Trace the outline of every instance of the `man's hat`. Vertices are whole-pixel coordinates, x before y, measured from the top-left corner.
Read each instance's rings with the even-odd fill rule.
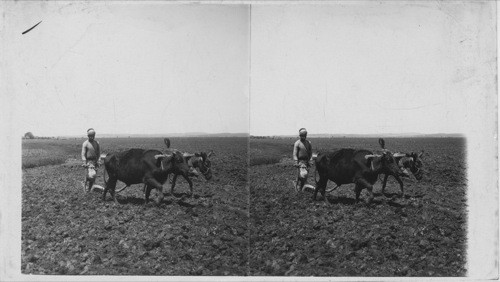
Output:
[[[95,130],[93,128],[89,128],[87,131],[87,135],[90,136],[94,136],[95,134]]]
[[[307,135],[307,130],[305,128],[301,128],[300,130],[299,128],[299,134],[300,136],[304,136]]]

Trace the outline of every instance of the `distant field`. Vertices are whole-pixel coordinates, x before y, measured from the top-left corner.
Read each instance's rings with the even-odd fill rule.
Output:
[[[280,139],[250,139],[250,165],[268,164],[277,163],[283,158],[292,158],[293,144],[299,138],[282,138]],[[313,152],[318,152],[338,149],[343,148],[361,148],[373,150],[379,150],[380,146],[378,142],[378,138],[307,138],[311,141],[313,148]],[[387,148],[392,151],[401,151],[408,152],[413,151],[418,152],[425,148],[432,151],[437,143],[445,143],[449,140],[457,140],[457,138],[433,138],[429,139],[421,138],[385,138]]]
[[[81,159],[81,147],[86,138],[78,139],[22,139],[22,162],[23,168],[29,168],[47,165],[54,165],[63,163],[68,159]],[[226,144],[231,143],[236,140],[237,143],[246,144],[246,138],[234,137],[216,137],[210,138],[182,137],[168,138],[171,140],[172,148],[178,149],[182,151],[188,151],[192,152],[199,151],[221,150]],[[162,138],[97,138],[100,144],[102,153],[109,153],[116,152],[132,148],[153,149],[162,149],[166,147]]]
[[[76,158],[76,156],[80,154],[81,146],[78,150],[77,140],[62,140],[40,139],[22,139],[22,168],[30,168],[48,165],[55,165],[64,163],[69,158]],[[81,142],[83,144],[83,138]]]
[[[383,138],[386,142],[386,148],[394,152],[408,152],[412,151],[417,152],[424,150],[430,154],[439,153],[445,146],[453,146],[463,151],[465,147],[465,139],[461,138]],[[280,139],[250,139],[250,154],[251,158],[268,157],[292,157],[293,145],[298,138],[284,138]],[[372,150],[380,150],[380,146],[378,142],[378,138],[307,138],[311,143],[313,148],[313,152],[321,152],[343,148],[360,148]],[[464,152],[460,152],[462,155]]]

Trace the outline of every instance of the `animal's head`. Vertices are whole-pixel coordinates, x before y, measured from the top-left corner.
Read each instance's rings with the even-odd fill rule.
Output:
[[[422,158],[424,151],[423,151],[419,153],[418,154],[413,152],[410,154],[410,158],[413,160],[410,162],[410,169],[413,174],[417,180],[421,180],[423,177],[423,173],[422,166],[423,168]]]
[[[193,154],[184,153],[184,157],[186,158],[193,168],[197,168],[202,173],[206,180],[210,180],[212,177],[211,162],[209,158],[212,154],[213,156],[213,151],[211,151],[207,154],[206,152],[202,152]]]
[[[409,174],[405,167],[401,166],[398,162],[400,158],[398,157],[398,153],[394,153],[394,154],[387,149],[385,147],[385,140],[381,138],[380,137],[378,141],[382,149],[382,157],[381,161],[386,165],[380,169],[384,172],[383,173],[392,175],[405,177],[409,177]],[[393,165],[394,163],[397,167],[397,168]]]
[[[424,151],[421,151],[423,152],[417,154],[413,152],[409,154],[399,153],[395,153],[394,155],[397,161],[400,168],[404,170],[409,169],[411,169],[410,170],[417,180],[421,180],[423,176],[423,172],[422,167],[423,167],[422,158]]]
[[[176,172],[176,173],[188,175],[190,171],[190,168],[186,160],[181,152],[177,150],[168,150],[163,154],[159,154],[154,156],[157,161],[162,171],[169,172]]]
[[[392,153],[386,150],[384,150],[381,154],[377,154],[365,155],[365,157],[369,162],[371,170],[375,172],[380,173],[399,176],[405,174],[399,167]]]

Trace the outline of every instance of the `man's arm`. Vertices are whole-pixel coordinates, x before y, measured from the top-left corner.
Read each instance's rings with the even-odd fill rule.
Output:
[[[297,164],[298,162],[298,155],[297,157],[298,151],[298,146],[297,141],[296,143],[294,143],[293,155],[293,159]]]
[[[82,160],[82,161],[86,162],[86,142],[84,142],[82,146],[81,156]]]

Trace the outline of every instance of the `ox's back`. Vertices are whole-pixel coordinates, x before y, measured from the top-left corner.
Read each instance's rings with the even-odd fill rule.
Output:
[[[162,153],[161,151],[155,150],[133,149],[129,149],[129,150],[109,155],[105,158],[104,162],[106,170],[110,177],[113,177],[123,182],[128,185],[142,183],[144,176],[148,173],[152,173],[159,176],[160,167],[159,166],[159,161],[155,160],[154,156]]]
[[[324,153],[319,153],[316,162],[316,168],[321,178],[322,176],[336,183],[337,185],[353,183],[355,177],[362,176],[369,181],[376,181],[376,174],[370,170],[369,163],[365,158],[366,155],[372,154],[372,152],[365,150],[359,150],[347,148],[346,148]]]

